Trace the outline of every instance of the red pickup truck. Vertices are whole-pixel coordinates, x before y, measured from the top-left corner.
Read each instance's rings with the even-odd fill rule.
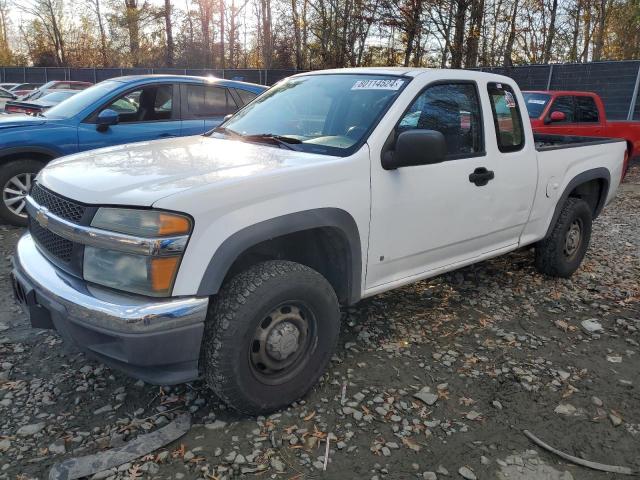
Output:
[[[627,155],[625,159],[625,172],[629,160],[635,157],[640,158],[640,122],[607,120],[603,102],[597,94],[591,92],[571,91],[524,91],[523,94],[534,133],[595,137],[624,138],[627,142]]]

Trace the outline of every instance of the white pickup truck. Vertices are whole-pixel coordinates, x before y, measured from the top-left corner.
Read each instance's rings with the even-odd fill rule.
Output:
[[[255,414],[280,409],[304,395],[324,373],[338,339],[341,305],[534,244],[536,266],[541,273],[568,278],[580,265],[589,244],[592,221],[614,196],[622,175],[625,140],[533,135],[518,86],[509,78],[480,72],[405,68],[373,68],[324,71],[296,75],[277,84],[208,135],[124,145],[56,159],[40,172],[28,198],[29,230],[18,243],[12,275],[16,296],[29,314],[33,327],[54,328],[65,338],[106,363],[154,384],[173,384],[203,377],[218,396],[240,411]]]

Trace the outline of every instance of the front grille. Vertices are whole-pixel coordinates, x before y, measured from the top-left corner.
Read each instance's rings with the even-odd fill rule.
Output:
[[[33,187],[30,194],[37,204],[48,209],[52,214],[78,224],[85,213],[85,207],[72,201],[66,199],[48,190],[36,183]]]
[[[72,256],[73,246],[72,242],[55,234],[48,230],[43,228],[35,221],[31,220],[29,229],[37,244],[44,248],[47,252],[63,262],[68,263],[70,262]]]

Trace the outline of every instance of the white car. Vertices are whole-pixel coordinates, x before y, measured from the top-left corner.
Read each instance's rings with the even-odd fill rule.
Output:
[[[551,276],[568,277],[579,267],[589,244],[592,221],[613,198],[620,181],[626,144],[621,140],[533,135],[518,86],[508,77],[471,71],[400,68],[372,68],[321,71],[292,76],[273,87],[208,135],[143,142],[81,153],[50,162],[40,173],[28,198],[29,230],[18,243],[13,274],[16,295],[29,314],[34,327],[55,328],[67,339],[106,363],[152,383],[172,384],[204,377],[218,396],[240,411],[255,414],[280,409],[304,395],[317,381],[329,363],[340,330],[340,306],[533,244],[537,270]]]

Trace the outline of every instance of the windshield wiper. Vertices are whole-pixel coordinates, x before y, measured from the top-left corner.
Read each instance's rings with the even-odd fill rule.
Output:
[[[295,137],[290,137],[269,133],[261,133],[263,134],[242,135],[242,139],[250,141],[269,141],[278,145],[286,148],[292,150],[297,150],[291,144],[300,144],[303,142]]]

